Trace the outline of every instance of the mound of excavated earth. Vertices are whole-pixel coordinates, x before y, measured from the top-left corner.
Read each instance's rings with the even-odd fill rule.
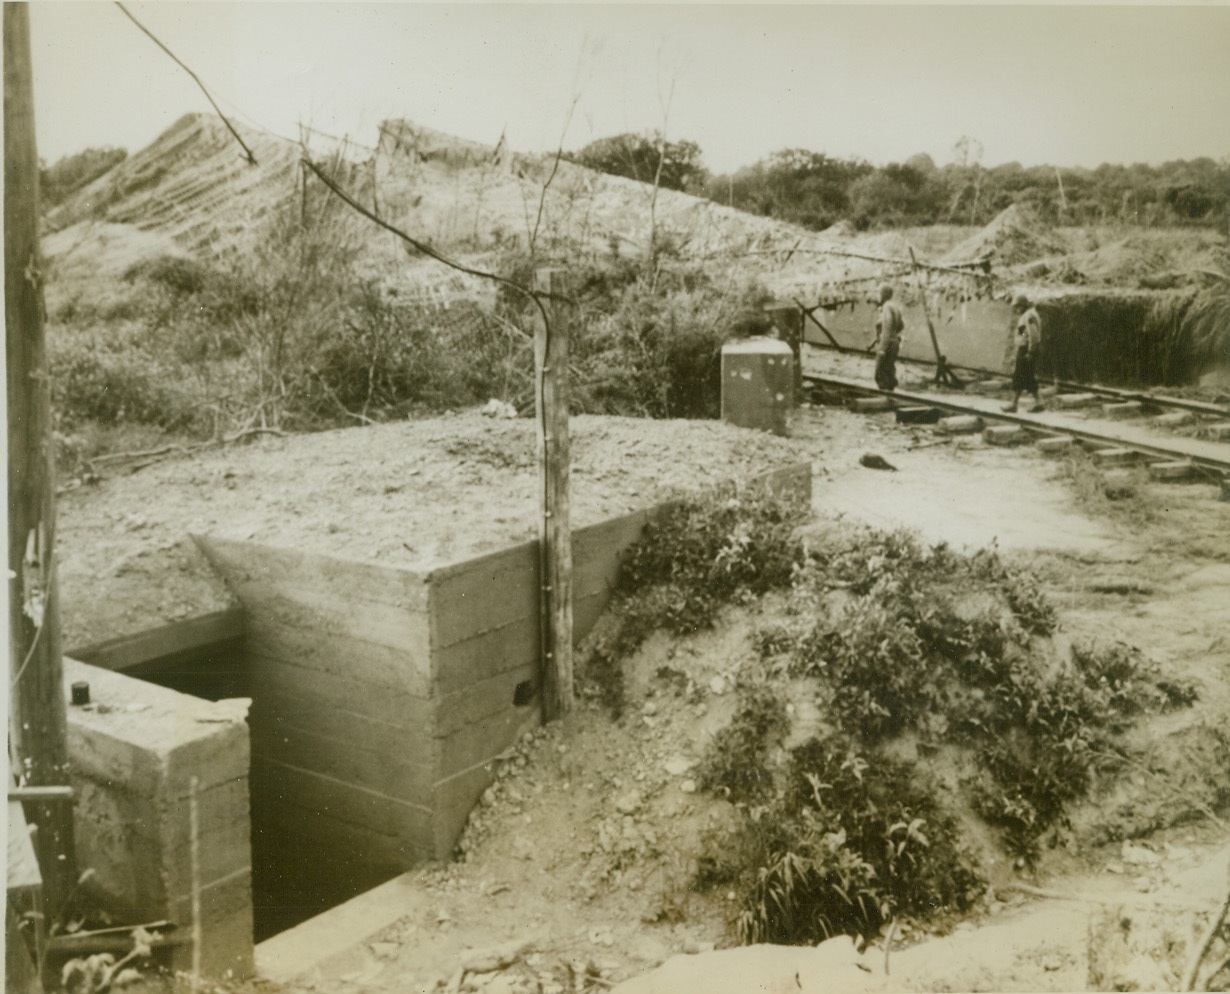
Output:
[[[290,437],[265,436],[253,442],[170,460],[66,494],[60,499],[57,541],[65,648],[75,649],[229,606],[230,597],[188,537],[197,532],[363,560],[423,568],[534,538],[538,529],[538,487],[535,422],[531,419],[495,420],[473,413]],[[800,460],[797,448],[787,440],[713,421],[661,421],[585,416],[572,419],[572,521],[579,527],[653,504],[675,489],[695,489],[752,476]]]

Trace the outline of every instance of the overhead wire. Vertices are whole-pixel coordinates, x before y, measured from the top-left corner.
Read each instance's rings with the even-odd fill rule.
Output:
[[[115,0],[115,4],[121,11],[127,17],[166,54],[190,76],[204,94],[206,98],[245,152],[247,161],[253,165],[258,165],[254,154],[222,111],[207,88],[194,71],[180,59],[159,39],[136,18],[124,5],[120,0]]]

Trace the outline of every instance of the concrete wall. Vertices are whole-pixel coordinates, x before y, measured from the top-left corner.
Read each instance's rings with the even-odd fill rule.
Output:
[[[324,909],[435,855],[432,796],[438,765],[430,656],[429,587],[421,573],[251,543],[196,537],[199,544],[241,602],[247,615],[243,658],[251,691],[253,835],[261,910],[302,919],[296,908]]]
[[[493,760],[541,720],[538,689],[540,649],[538,543],[531,541],[424,573],[255,544],[198,536],[197,541],[242,604],[246,614],[244,659],[251,696],[253,832],[261,907],[332,906],[429,858],[448,859],[472,807],[495,775]],[[610,599],[623,551],[636,540],[659,506],[574,531],[574,636],[579,640],[588,633]],[[803,463],[762,476],[760,485],[810,495],[811,467]]]
[[[536,681],[540,647],[538,608],[538,542],[529,542],[430,572],[431,651],[440,764],[432,799],[436,853],[442,859],[450,854],[472,808],[495,774],[491,761],[540,720],[538,696],[525,706],[515,706],[512,699],[518,682]],[[669,505],[663,504],[573,531],[574,639],[579,642],[588,634],[611,598],[623,552],[640,537],[645,524]],[[753,484],[810,498],[812,470],[805,462],[765,474]]]
[[[205,975],[247,977],[252,971],[253,929],[249,835],[249,737],[242,715],[226,705],[207,702],[121,674],[66,658],[63,663],[65,696],[74,682],[87,681],[91,689],[91,706],[68,708],[68,728],[73,786],[77,789],[76,832],[79,867],[95,871],[91,884],[117,913],[136,923],[167,919],[179,925],[179,937],[190,938],[192,926],[192,860],[190,805],[194,777],[198,822],[198,858],[203,944],[200,957]],[[192,948],[188,942],[174,949],[173,968],[185,970],[191,966]]]

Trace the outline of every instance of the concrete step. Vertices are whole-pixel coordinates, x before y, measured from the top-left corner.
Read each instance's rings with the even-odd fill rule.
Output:
[[[1060,454],[1068,452],[1074,449],[1076,445],[1075,439],[1070,436],[1059,436],[1039,439],[1036,444],[1039,451],[1048,454]]]
[[[1119,466],[1133,464],[1139,457],[1139,453],[1134,450],[1125,448],[1105,448],[1094,450],[1091,454],[1093,461],[1100,466]]]
[[[1160,415],[1154,418],[1152,423],[1158,427],[1167,428],[1175,428],[1190,424],[1195,421],[1195,416],[1192,412],[1186,411],[1175,411]]]
[[[1190,477],[1194,471],[1194,467],[1192,463],[1185,461],[1163,462],[1149,464],[1148,470],[1151,479],[1167,481],[1180,480]]]
[[[1121,403],[1107,404],[1102,407],[1102,412],[1107,418],[1118,419],[1136,417],[1142,415],[1142,404],[1138,401],[1130,401]]]
[[[850,404],[853,411],[861,413],[873,413],[889,411],[894,407],[892,401],[886,397],[877,396],[857,398]]]
[[[937,424],[937,429],[943,432],[953,434],[967,434],[976,433],[982,430],[985,424],[981,417],[973,415],[959,415],[941,419]]]
[[[1098,395],[1085,393],[1083,394],[1057,394],[1052,401],[1053,406],[1059,409],[1073,409],[1091,406],[1099,400]]]
[[[1028,440],[1028,433],[1019,425],[994,425],[986,428],[983,433],[984,440],[989,444],[1004,446],[1020,444]]]

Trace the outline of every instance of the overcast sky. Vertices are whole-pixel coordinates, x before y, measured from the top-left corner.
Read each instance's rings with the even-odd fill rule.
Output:
[[[294,138],[300,122],[373,145],[379,120],[400,117],[463,137],[493,143],[506,127],[511,147],[526,152],[556,147],[575,96],[576,108],[563,143],[571,149],[610,134],[662,127],[672,83],[666,134],[698,142],[709,169],[727,172],[789,146],[884,164],[924,151],[943,165],[962,135],[980,141],[986,166],[1009,161],[1085,166],[1230,155],[1230,6],[1110,6],[628,5],[610,4],[131,3],[129,9],[204,80],[227,113]],[[210,110],[191,80],[110,3],[36,2],[31,13],[39,153],[47,162],[87,147],[113,144],[137,151],[185,112]]]

